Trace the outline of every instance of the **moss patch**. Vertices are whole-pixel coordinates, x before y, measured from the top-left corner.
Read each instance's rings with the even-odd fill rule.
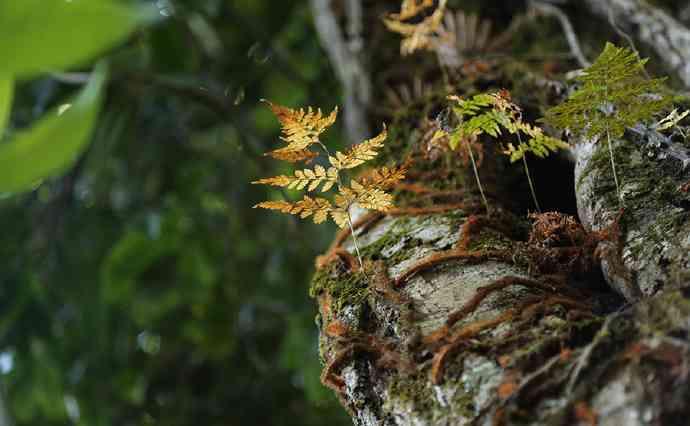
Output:
[[[339,275],[337,269],[339,265],[337,262],[328,267],[316,272],[309,290],[310,297],[314,298],[326,292],[332,299],[332,307],[336,312],[341,310],[344,305],[351,304],[359,304],[365,301],[369,293],[369,286],[365,275],[361,273],[354,273],[350,272],[345,274]]]

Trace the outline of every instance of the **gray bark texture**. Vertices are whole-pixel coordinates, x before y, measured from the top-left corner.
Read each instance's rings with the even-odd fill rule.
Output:
[[[334,390],[356,425],[690,425],[690,195],[687,190],[690,174],[688,145],[679,134],[663,135],[643,125],[628,130],[623,139],[613,142],[622,200],[617,197],[606,144],[583,140],[574,151],[574,190],[579,218],[555,212],[526,217],[523,170],[495,153],[485,152],[480,174],[491,208],[488,214],[482,206],[470,166],[459,156],[434,155],[428,144],[435,127],[428,119],[431,104],[444,102],[433,94],[402,111],[390,122],[387,159],[401,162],[405,154],[411,167],[404,185],[396,189],[396,208],[385,214],[353,211],[357,241],[365,262],[364,272],[359,268],[350,232],[340,233],[327,253],[319,258],[310,291],[319,304],[320,353],[324,366],[322,381]],[[514,100],[528,110],[542,110],[564,93],[563,84],[524,72],[510,89]],[[492,71],[470,83],[482,90],[514,77],[511,71]],[[624,6],[637,1],[609,0],[618,26],[625,29]],[[555,192],[568,190],[537,179],[535,185]],[[662,16],[647,5],[643,16]],[[683,68],[672,64],[682,78]],[[666,24],[665,30],[676,31],[674,25]],[[548,198],[550,193],[543,189],[540,197]],[[683,52],[690,57],[690,45]]]
[[[690,87],[690,30],[670,15],[657,7],[653,7],[643,0],[584,0],[587,7],[604,19],[609,21],[616,27],[650,47],[684,83],[686,87]]]

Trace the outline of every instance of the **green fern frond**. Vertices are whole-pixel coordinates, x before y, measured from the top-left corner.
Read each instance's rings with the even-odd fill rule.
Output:
[[[611,139],[621,137],[627,128],[648,120],[672,104],[672,98],[663,94],[663,78],[644,79],[644,66],[648,59],[641,59],[630,49],[617,47],[611,43],[607,43],[604,50],[594,63],[583,72],[577,79],[582,85],[565,102],[548,110],[544,118],[545,122],[559,128],[568,129],[589,139],[605,136],[609,150],[612,172],[619,198],[621,193],[614,160]]]
[[[641,60],[631,49],[617,47],[611,43],[607,43],[603,52],[589,68],[585,69],[583,74],[575,79],[583,85],[571,95],[565,102],[547,111],[544,121],[557,128],[568,129],[577,134],[582,134],[588,138],[599,136],[608,131],[612,137],[621,137],[625,129],[643,121],[648,120],[672,103],[670,97],[662,95],[664,78],[644,79],[644,66],[648,59]]]

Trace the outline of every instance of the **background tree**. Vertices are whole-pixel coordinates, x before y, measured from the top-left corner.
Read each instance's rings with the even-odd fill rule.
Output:
[[[0,2],[2,68],[18,64],[19,55],[43,64],[39,71],[14,80],[14,101],[2,144],[7,146],[70,99],[91,77],[96,61],[108,60],[108,76],[103,85],[103,105],[89,137],[66,158],[70,166],[42,181],[29,177],[28,192],[2,197],[0,217],[6,228],[1,239],[0,312],[0,378],[7,413],[15,425],[106,425],[349,424],[347,417],[328,390],[320,385],[314,306],[306,295],[314,257],[326,246],[336,226],[316,227],[293,218],[256,214],[250,206],[266,198],[265,190],[245,184],[247,180],[284,172],[260,154],[274,148],[280,130],[260,98],[272,98],[291,105],[313,102],[329,109],[340,104],[336,79],[324,59],[311,22],[309,6],[301,1],[96,1],[80,2]],[[43,138],[26,161],[1,164],[0,181],[4,193],[10,180],[36,172],[41,158],[53,159],[57,154],[49,149],[76,141],[70,128],[59,137]],[[147,19],[123,26],[112,13],[104,20],[74,8],[83,5],[144,6]],[[111,25],[127,32],[103,45],[96,39]],[[50,60],[65,60],[83,45],[87,50],[70,65]],[[335,147],[341,143],[340,129],[334,128],[327,138]],[[51,29],[74,38],[43,37]],[[65,7],[58,20],[56,7]]]

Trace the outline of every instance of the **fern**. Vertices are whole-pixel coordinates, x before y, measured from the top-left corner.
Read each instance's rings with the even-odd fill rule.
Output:
[[[402,4],[400,13],[394,14],[390,14],[383,20],[388,29],[402,35],[403,39],[401,43],[401,54],[404,56],[412,53],[418,50],[433,49],[434,40],[440,28],[444,13],[447,0],[404,0]]]
[[[620,138],[628,127],[649,119],[667,107],[672,102],[670,97],[662,95],[664,78],[644,79],[644,66],[648,59],[640,59],[634,52],[627,48],[620,48],[610,43],[606,43],[604,50],[593,64],[584,70],[583,74],[576,78],[582,86],[570,95],[566,101],[548,110],[544,119],[546,123],[562,129],[568,129],[589,139],[599,138],[605,134],[607,140],[614,179],[619,199],[621,194],[613,154],[611,138]]]
[[[454,102],[452,109],[460,124],[450,132],[438,131],[434,138],[448,136],[450,148],[456,149],[459,144],[464,142],[472,163],[475,176],[485,207],[489,212],[489,207],[477,171],[477,165],[472,152],[471,146],[483,133],[495,138],[499,137],[504,129],[518,138],[517,146],[510,142],[505,143],[501,152],[510,157],[511,162],[522,160],[536,208],[540,211],[525,155],[531,153],[541,158],[548,156],[550,152],[570,148],[566,143],[558,139],[545,135],[542,129],[523,121],[521,109],[510,99],[510,95],[506,90],[495,93],[484,93],[476,95],[469,99],[463,99],[454,95],[447,98]],[[528,137],[527,142],[523,142],[522,134]]]
[[[677,124],[690,114],[690,110],[686,110],[679,114],[677,109],[673,109],[668,115],[655,124],[654,129],[660,132],[667,130],[674,127],[679,131],[683,138],[683,140],[687,138],[682,128]]]
[[[299,215],[302,219],[311,217],[314,223],[318,224],[326,221],[330,217],[341,229],[349,226],[361,268],[363,266],[349,210],[354,204],[358,204],[361,208],[385,212],[393,206],[393,197],[385,190],[405,178],[406,165],[391,168],[385,167],[371,171],[368,178],[350,180],[350,186],[343,185],[345,171],[359,166],[376,157],[387,136],[386,128],[377,136],[354,146],[348,151],[331,153],[318,137],[336,121],[337,107],[329,116],[324,116],[321,110],[306,109],[293,109],[265,101],[281,123],[282,129],[281,139],[288,144],[284,147],[266,154],[275,158],[291,162],[311,160],[319,154],[309,149],[314,145],[320,148],[330,164],[328,168],[317,164],[313,169],[309,168],[295,170],[292,176],[284,175],[256,180],[251,184],[261,184],[311,192],[319,190],[323,193],[335,190],[334,202],[324,198],[305,195],[302,200],[293,203],[283,200],[262,202],[253,207],[280,211],[288,214]]]

